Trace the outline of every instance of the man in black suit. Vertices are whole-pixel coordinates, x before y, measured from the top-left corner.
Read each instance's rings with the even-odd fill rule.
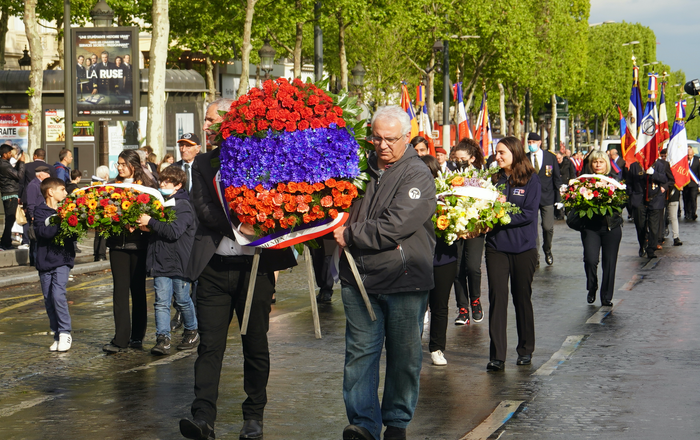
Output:
[[[669,185],[673,185],[673,181],[670,181],[666,172],[667,164],[663,159],[658,159],[646,172],[638,162],[631,163],[627,174],[628,178],[627,191],[630,197],[630,203],[636,228],[639,247],[639,256],[643,257],[645,253],[648,258],[656,258],[656,248],[658,241],[659,224],[661,220],[661,214],[664,208]]]
[[[124,74],[123,83],[124,81],[124,89],[127,94],[131,93],[132,87],[133,69],[132,64],[130,60],[131,59],[129,54],[125,54],[123,58],[123,62],[121,67],[123,68]]]
[[[698,218],[696,213],[697,209],[698,183],[691,177],[690,181],[683,189],[683,199],[685,220],[689,220],[694,221]],[[700,160],[694,156],[694,151],[692,147],[688,147],[688,162],[690,171],[694,174],[697,179],[700,175]]]
[[[85,80],[87,77],[87,71],[84,65],[84,59],[85,59],[83,55],[79,55],[77,58],[76,68],[76,74],[77,82],[76,80],[78,94],[85,91],[85,84],[81,84],[80,80]]]
[[[92,94],[100,93],[101,94],[111,94],[116,92],[116,88],[117,82],[115,78],[113,78],[116,68],[115,64],[109,61],[109,53],[104,50],[101,54],[101,61],[93,68],[95,77],[93,79],[93,89]]]
[[[234,227],[228,219],[218,197],[214,182],[220,167],[219,157],[220,147],[207,153],[197,156],[192,167],[192,189],[190,194],[199,222],[186,274],[187,278],[198,281],[197,302],[197,316],[201,340],[195,365],[195,399],[190,410],[194,420],[184,419],[180,420],[180,431],[186,438],[203,440],[214,439],[214,427],[221,367],[227,339],[229,325],[234,311],[240,324],[242,320],[254,250],[237,243],[233,230],[235,226],[243,234],[254,235],[252,225],[239,223],[235,215],[231,215]],[[242,404],[244,423],[240,433],[240,439],[257,439],[263,436],[263,413],[267,401],[266,388],[270,369],[267,335],[274,283],[274,272],[294,266],[296,262],[290,249],[280,250],[262,250],[247,333],[241,337],[244,357],[244,389],[248,397]],[[210,129],[211,125],[222,121],[218,111],[228,111],[233,100],[219,99],[208,106],[204,128],[212,141],[217,134]]]
[[[536,133],[528,133],[528,157],[536,170],[541,184],[541,188],[540,211],[543,240],[542,248],[545,255],[545,260],[548,265],[553,265],[553,256],[551,250],[553,235],[554,214],[555,204],[557,209],[561,209],[563,206],[560,202],[560,194],[559,189],[561,185],[561,177],[559,165],[556,157],[553,153],[541,149],[541,137]],[[538,248],[539,246],[539,234],[538,236]],[[539,254],[537,263],[539,266]]]
[[[616,180],[621,181],[626,180],[626,163],[624,159],[620,157],[617,149],[613,148],[608,151],[611,162],[611,169],[615,176]]]

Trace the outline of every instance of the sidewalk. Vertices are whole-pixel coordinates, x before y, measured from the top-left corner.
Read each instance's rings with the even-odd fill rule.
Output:
[[[14,250],[0,251],[0,288],[19,284],[37,282],[39,281],[38,273],[35,267],[29,266],[29,249],[12,249]],[[79,242],[78,247],[81,252],[76,253],[75,265],[70,274],[81,274],[103,270],[110,268],[109,260],[96,262],[94,260],[93,245],[94,236],[91,232],[83,241]],[[17,241],[12,244],[17,245]]]

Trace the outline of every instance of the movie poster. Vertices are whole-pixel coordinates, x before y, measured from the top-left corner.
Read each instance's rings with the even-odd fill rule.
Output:
[[[75,120],[132,120],[138,118],[138,94],[136,90],[139,85],[138,47],[137,28],[82,28],[73,30],[75,62]]]
[[[46,142],[65,142],[65,113],[64,109],[45,109],[45,138]],[[88,121],[73,121],[73,142],[94,142],[94,122]]]
[[[12,145],[18,145],[23,151],[27,151],[28,139],[28,110],[0,110],[0,144],[6,143]]]

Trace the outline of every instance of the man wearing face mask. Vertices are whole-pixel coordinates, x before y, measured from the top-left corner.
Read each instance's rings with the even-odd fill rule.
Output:
[[[540,215],[543,240],[542,246],[545,256],[545,260],[548,265],[553,265],[553,256],[551,250],[553,235],[554,212],[555,206],[558,210],[564,207],[560,200],[559,188],[561,185],[561,177],[559,165],[555,155],[548,151],[541,149],[542,139],[537,133],[528,133],[528,147],[529,151],[528,156],[536,171],[541,183]],[[539,234],[537,246],[539,249]],[[537,263],[539,266],[539,254]]]

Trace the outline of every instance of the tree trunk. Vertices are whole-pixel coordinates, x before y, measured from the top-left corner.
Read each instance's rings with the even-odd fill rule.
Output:
[[[513,136],[519,139],[524,140],[524,134],[520,123],[522,116],[521,112],[524,104],[524,95],[522,102],[518,94],[518,88],[515,84],[512,89],[511,97],[511,101],[514,106],[514,115],[513,132]]]
[[[57,36],[58,50],[57,48],[58,56],[58,61],[60,69],[64,71],[64,61],[65,57],[64,50],[64,46],[65,30],[63,24],[63,17],[57,19]]]
[[[29,96],[29,118],[28,149],[29,157],[32,157],[34,150],[41,148],[42,120],[43,115],[42,108],[43,80],[43,72],[44,68],[43,57],[43,49],[36,12],[37,4],[37,0],[25,0],[23,20],[26,32],[31,58],[30,87],[28,91]]]
[[[348,90],[348,69],[346,52],[345,33],[346,29],[346,25],[342,16],[342,10],[336,13],[339,29],[339,53],[340,75],[340,90],[347,92]]]
[[[210,103],[214,101],[216,96],[216,87],[213,74],[214,68],[211,58],[208,54],[206,57],[206,75],[207,91],[206,102]]]
[[[294,66],[293,70],[294,78],[301,78],[302,60],[302,54],[303,32],[303,28],[304,22],[296,22],[296,34],[294,50],[293,56],[294,62]],[[297,0],[295,4],[298,11],[302,10],[301,0]]]
[[[591,143],[591,135],[590,131],[589,118],[587,114],[585,117],[585,121],[586,139],[586,143],[589,144]]]
[[[575,124],[575,118],[571,114],[570,121],[569,135],[570,141],[569,147],[573,152],[575,148],[575,129],[576,131]]]
[[[148,109],[147,134],[147,144],[151,146],[158,157],[163,157],[165,152],[164,137],[165,128],[164,123],[166,95],[165,90],[165,77],[169,38],[168,0],[153,0],[152,9],[152,36],[150,48],[149,72]]]
[[[556,147],[557,119],[557,112],[556,105],[557,103],[556,98],[556,94],[551,95],[551,104],[552,108],[551,113],[551,123],[549,136],[548,149],[553,152],[555,151]]]
[[[9,15],[10,15],[8,11],[9,9],[7,5],[4,5],[0,11],[1,16],[0,17],[0,70],[5,70],[5,52],[6,36],[8,31]]]
[[[254,18],[254,10],[257,0],[246,0],[246,13],[243,32],[243,41],[241,51],[241,75],[237,96],[241,96],[247,93],[249,88],[249,74],[250,54],[252,50],[251,39],[253,16]]]
[[[499,81],[498,85],[499,91],[499,109],[500,127],[500,131],[502,136],[508,136],[508,132],[506,116],[505,101],[505,91],[503,86]]]

